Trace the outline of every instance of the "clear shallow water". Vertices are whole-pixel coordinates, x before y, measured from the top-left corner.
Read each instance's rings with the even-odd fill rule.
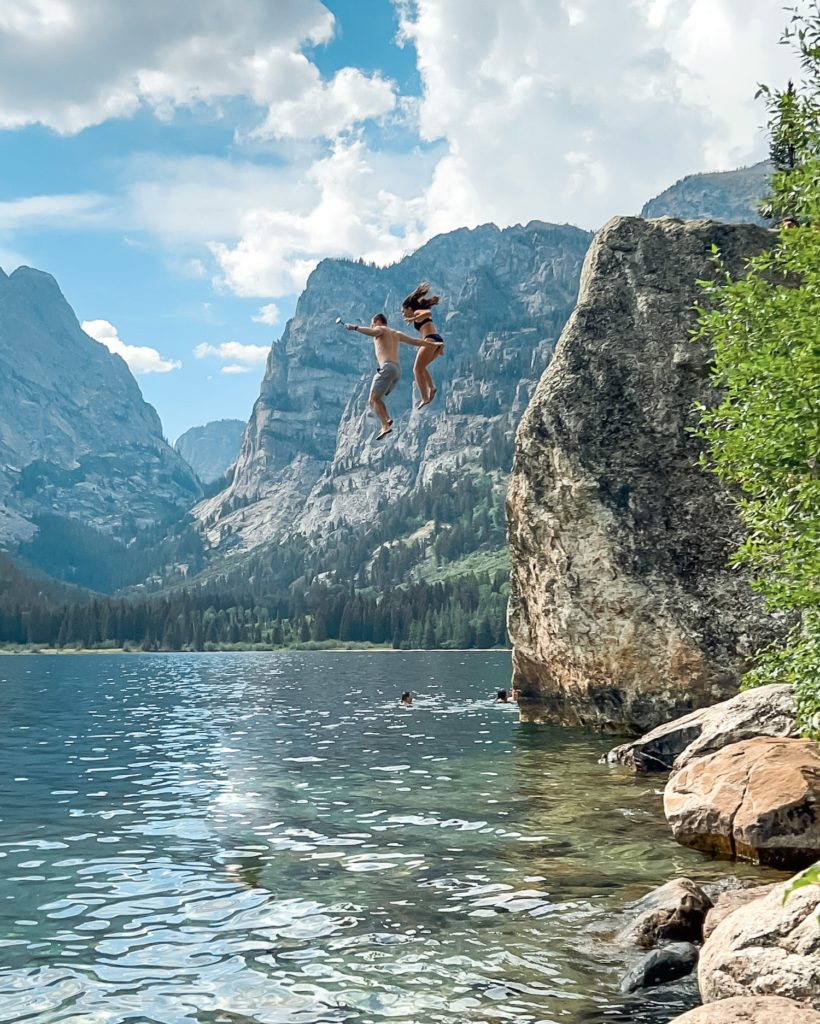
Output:
[[[504,1022],[596,1024],[617,1020],[664,1024],[696,1000],[690,982],[630,1002],[616,993],[626,954],[608,940],[626,903],[678,872],[709,880],[727,874],[727,867],[674,845],[662,820],[658,781],[635,779],[596,763],[609,744],[598,736],[519,725],[514,707],[492,705],[490,695],[510,678],[507,654],[434,652],[5,657],[0,665],[0,1021],[46,1024],[317,1024],[321,1022]],[[397,705],[401,690],[418,694],[411,710]]]

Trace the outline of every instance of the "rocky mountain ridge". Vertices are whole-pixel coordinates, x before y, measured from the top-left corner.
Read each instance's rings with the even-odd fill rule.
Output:
[[[209,543],[221,553],[247,549],[282,535],[325,536],[339,527],[367,525],[378,513],[380,502],[415,494],[440,473],[450,478],[471,467],[507,468],[513,430],[575,302],[580,266],[592,235],[579,229],[535,222],[502,230],[492,225],[440,235],[392,267],[377,267],[346,260],[323,260],[312,274],[280,341],[274,343],[230,486],[194,510]],[[374,367],[372,339],[342,331],[335,318],[369,320],[380,310],[398,327],[400,300],[424,278],[443,299],[435,311],[436,322],[447,343],[444,357],[432,364],[440,392],[434,404],[420,412],[412,406],[412,350],[402,345],[403,378],[388,404],[397,426],[387,444],[374,443],[375,421],[368,413],[367,396]]]
[[[222,478],[237,459],[246,425],[245,421],[227,418],[209,422],[203,425],[190,428],[180,435],[174,443],[174,449],[179,452],[203,483],[212,483]]]
[[[139,387],[124,361],[84,333],[53,277],[35,269],[21,266],[9,276],[0,270],[0,452],[0,545],[10,549],[23,544],[31,561],[54,568],[54,547],[63,543],[68,530],[76,547],[86,533],[91,558],[96,534],[124,546],[143,533],[181,515],[202,493],[192,470],[163,438],[161,423],[155,409],[143,400]]]
[[[640,216],[647,219],[669,216],[685,220],[707,218],[729,223],[750,223],[762,225],[763,221],[758,211],[758,206],[766,194],[772,166],[767,160],[748,167],[729,171],[697,173],[684,177],[645,204]]]

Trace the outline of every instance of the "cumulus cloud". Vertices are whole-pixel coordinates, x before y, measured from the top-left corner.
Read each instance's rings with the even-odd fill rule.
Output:
[[[765,156],[761,107],[753,101],[758,80],[781,82],[794,70],[788,51],[776,44],[785,15],[767,0],[621,0],[605,5],[595,0],[536,2],[532,0],[397,0],[403,40],[415,48],[423,89],[419,101],[398,102],[407,125],[418,133],[418,150],[396,156],[358,138],[338,138],[327,153],[302,168],[297,181],[278,175],[238,214],[238,238],[213,237],[210,246],[224,284],[241,297],[276,297],[300,290],[321,256],[355,256],[378,262],[392,261],[437,233],[492,220],[502,226],[535,218],[596,228],[616,213],[637,213],[645,201],[686,173],[735,167]]]
[[[124,343],[119,337],[117,328],[107,320],[96,319],[82,322],[82,330],[92,338],[106,347],[113,353],[118,355],[126,362],[133,373],[141,375],[156,373],[166,373],[182,367],[180,360],[164,359],[156,349],[145,346],[135,346]]]
[[[129,117],[144,105],[163,118],[170,118],[177,108],[204,104],[216,107],[221,100],[242,97],[264,111],[259,133],[279,138],[332,135],[365,118],[383,115],[395,106],[394,86],[378,75],[370,76],[351,68],[341,69],[330,82],[323,82],[316,67],[300,52],[303,47],[327,42],[334,33],[334,15],[318,0],[242,0],[238,4],[215,0],[168,4],[165,0],[146,0],[126,4],[103,0],[4,0],[0,18],[0,127],[13,128],[38,122],[68,135],[112,118]]]
[[[338,140],[329,155],[315,162],[305,171],[303,195],[287,205],[258,207],[247,212],[241,219],[241,238],[235,245],[216,241],[210,246],[230,290],[243,297],[277,297],[301,290],[320,257],[354,256],[381,263],[395,259],[424,240],[424,227],[420,219],[423,210],[418,173],[409,158],[373,154],[362,140],[350,141]],[[424,163],[420,164],[422,177],[428,178]],[[410,175],[404,165],[409,162]]]
[[[268,303],[261,307],[258,315],[252,317],[253,321],[265,324],[270,326],[274,326],[279,322],[280,312],[275,303]]]
[[[194,348],[194,354],[197,359],[215,358],[229,364],[221,368],[221,372],[231,374],[249,372],[253,367],[265,364],[269,351],[269,347],[260,345],[244,344],[233,341],[228,341],[215,346],[208,343],[201,343]]]
[[[752,100],[758,80],[782,83],[792,69],[789,54],[776,44],[786,15],[772,0],[627,0],[603,4],[598,0],[556,0],[550,4],[524,0],[397,0],[404,40],[415,47],[423,88],[418,120],[423,138],[445,140],[447,149],[424,196],[426,230],[434,232],[491,220],[504,224],[539,218],[596,227],[615,213],[637,212],[645,200],[688,171],[733,167],[763,157],[766,148],[758,129],[763,114]]]
[[[45,223],[109,223],[159,239],[177,265],[241,296],[270,300],[299,291],[321,257],[360,257],[380,263],[393,261],[439,232],[492,220],[502,226],[535,218],[596,228],[615,213],[638,213],[643,202],[686,173],[735,167],[765,156],[761,107],[752,100],[758,80],[781,84],[795,71],[788,50],[776,44],[786,15],[772,0],[439,0],[396,0],[404,45],[414,48],[422,96],[398,96],[395,84],[380,75],[346,67],[325,79],[303,50],[332,38],[334,18],[319,0],[202,0],[197,4],[168,4],[160,0],[117,6],[109,0],[6,0],[0,7],[0,127],[39,121],[66,133],[146,106],[165,118],[184,105],[207,104],[216,113],[223,99],[241,97],[254,106],[254,119],[240,126],[231,158],[198,155],[181,158],[133,157],[121,169],[124,195],[113,205],[94,195],[37,197],[0,204],[0,232]],[[256,363],[210,352],[229,374]],[[254,320],[275,324],[275,303],[267,301]],[[401,122],[401,152],[391,151],[391,142]],[[382,130],[359,130],[377,121]]]

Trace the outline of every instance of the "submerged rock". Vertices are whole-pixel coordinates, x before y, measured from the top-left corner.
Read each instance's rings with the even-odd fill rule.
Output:
[[[622,980],[620,990],[625,993],[673,981],[689,974],[694,970],[698,960],[698,949],[693,943],[679,942],[655,949],[644,956],[627,973]]]
[[[619,941],[649,949],[663,941],[692,942],[701,940],[703,923],[706,915],[712,906],[712,902],[703,890],[687,877],[671,880],[643,897],[632,909],[638,914],[635,920],[619,934]]]
[[[733,912],[718,925],[703,947],[698,972],[698,982],[702,998],[708,1002],[739,996],[757,996],[780,995],[820,1008],[820,886],[812,885],[791,892],[783,902],[789,882],[780,884],[766,896]]]
[[[696,711],[654,729],[637,740],[613,748],[605,759],[610,763],[621,763],[638,771],[651,772],[682,768],[695,758],[713,753],[728,745],[758,736],[797,736],[795,699],[791,687],[784,684],[772,684],[744,691],[726,701]]]
[[[760,737],[732,745],[712,755],[699,758],[671,776],[664,793],[664,809],[675,839],[682,844],[713,854],[755,861],[775,867],[799,869],[820,858],[820,751],[815,743],[805,740]]]
[[[710,352],[690,339],[699,280],[713,275],[712,246],[718,247],[731,274],[742,274],[747,258],[772,244],[772,232],[749,225],[615,218],[597,234],[585,261],[578,303],[519,426],[508,498],[508,532],[512,561],[508,626],[513,648],[513,673],[523,717],[642,731],[733,694],[755,651],[781,629],[742,575],[726,564],[743,535],[732,502],[715,476],[699,468],[700,442],[693,434],[694,402],[714,403],[716,395],[709,378]]]
[[[764,997],[734,997],[707,1004],[692,1010],[674,1019],[670,1024],[820,1024],[820,1014],[805,1004],[780,996],[768,996]]]

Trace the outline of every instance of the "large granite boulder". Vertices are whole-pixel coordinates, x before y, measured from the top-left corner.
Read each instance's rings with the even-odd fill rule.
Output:
[[[781,629],[741,574],[726,564],[743,535],[731,499],[715,476],[699,468],[700,443],[691,430],[696,421],[695,402],[713,404],[717,398],[709,377],[710,352],[690,339],[699,292],[697,281],[713,275],[712,246],[719,248],[730,274],[742,275],[748,257],[772,245],[772,232],[750,225],[615,218],[598,233],[585,260],[578,303],[517,430],[514,466],[508,493],[508,532],[512,561],[508,626],[513,648],[513,675],[523,717],[642,731],[734,694],[757,649]]]
[[[784,996],[820,1008],[820,886],[812,885],[791,891],[784,902],[784,896],[790,882],[781,884],[768,895],[737,910],[722,921],[712,933],[702,949],[698,969],[698,983],[704,1003],[740,996]]]
[[[675,1018],[670,1024],[820,1024],[820,1014],[808,1006],[780,996],[767,996],[765,997],[735,997],[703,1005]]]
[[[649,949],[664,941],[693,942],[701,940],[704,919],[713,904],[704,891],[689,878],[673,879],[646,895],[631,908],[635,918],[618,936],[619,941]]]
[[[798,736],[795,701],[791,687],[784,684],[772,684],[744,691],[728,700],[709,707],[699,709],[673,721],[659,726],[635,741],[615,747],[607,756],[607,762],[623,764],[641,772],[663,771],[682,768],[695,758],[713,753],[728,745],[758,736]]]
[[[759,737],[735,744],[708,756],[696,759],[670,777],[664,792],[664,810],[676,841],[711,854],[758,861],[776,868],[799,869],[820,858],[820,751],[816,743],[807,740]]]

